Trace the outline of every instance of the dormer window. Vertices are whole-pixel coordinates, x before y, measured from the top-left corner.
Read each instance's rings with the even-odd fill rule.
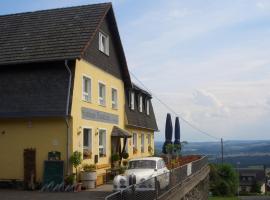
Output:
[[[101,32],[99,32],[99,50],[109,56],[109,36]]]
[[[133,111],[135,109],[135,105],[134,102],[135,98],[135,94],[132,90],[130,93],[130,107]]]
[[[150,100],[146,100],[146,112],[148,116],[150,113]]]
[[[138,109],[139,107],[139,112],[142,112],[143,110],[143,98],[140,94],[139,99],[139,106]]]

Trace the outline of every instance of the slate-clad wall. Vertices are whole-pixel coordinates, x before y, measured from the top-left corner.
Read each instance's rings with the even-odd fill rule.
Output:
[[[99,50],[99,32],[94,37],[90,47],[87,49],[83,57],[85,60],[91,63],[100,68],[106,72],[122,80],[121,64],[119,59],[119,55],[117,55],[118,50],[117,49],[116,45],[115,36],[112,31],[109,26],[110,20],[109,22],[109,17],[107,16],[101,25],[100,31],[103,32],[109,36],[109,56],[108,56]]]
[[[32,64],[0,67],[0,118],[16,117],[55,116],[65,116],[69,75],[64,65],[64,61],[61,62]],[[71,68],[74,68],[74,64],[70,64]]]
[[[157,125],[153,108],[151,101],[150,99],[150,111],[149,115],[146,114],[145,101],[145,95],[141,93],[138,93],[138,91],[135,91],[135,109],[133,110],[132,111],[128,104],[129,100],[129,91],[126,91],[126,103],[125,108],[128,125],[135,126],[143,128],[147,128],[149,129],[156,130],[158,129]],[[139,112],[138,107],[138,94],[144,95],[143,96],[143,112]]]

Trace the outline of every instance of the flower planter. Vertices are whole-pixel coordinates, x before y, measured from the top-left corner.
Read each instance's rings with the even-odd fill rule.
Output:
[[[81,177],[82,182],[82,186],[87,189],[94,189],[96,186],[97,175],[96,171],[92,172],[82,172]]]

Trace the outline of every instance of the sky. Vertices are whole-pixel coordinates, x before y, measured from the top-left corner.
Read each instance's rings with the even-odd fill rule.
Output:
[[[130,71],[152,91],[154,108],[160,132],[156,133],[156,140],[164,141],[164,134],[166,114],[170,111],[157,101],[156,96],[171,107],[180,116],[202,130],[218,138],[222,137],[226,140],[261,140],[270,139],[270,19],[270,0],[264,0],[169,0],[112,0],[113,6],[122,42]],[[11,0],[7,1],[0,1],[0,15],[21,12],[105,2],[97,0]],[[202,134],[181,121],[181,140],[192,141],[215,141],[215,139]],[[171,112],[174,123],[175,115]]]

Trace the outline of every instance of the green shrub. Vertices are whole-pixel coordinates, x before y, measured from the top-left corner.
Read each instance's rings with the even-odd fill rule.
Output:
[[[210,189],[214,196],[232,196],[236,194],[237,193],[238,183],[238,176],[236,172],[232,166],[227,164],[219,165],[210,164]]]
[[[94,164],[84,164],[83,166],[83,170],[86,172],[94,172],[96,169],[96,165]]]
[[[119,154],[113,154],[111,157],[112,162],[115,162],[120,160],[120,158]]]
[[[122,155],[122,156],[124,159],[128,159],[129,158],[129,154],[127,152],[123,152]]]

